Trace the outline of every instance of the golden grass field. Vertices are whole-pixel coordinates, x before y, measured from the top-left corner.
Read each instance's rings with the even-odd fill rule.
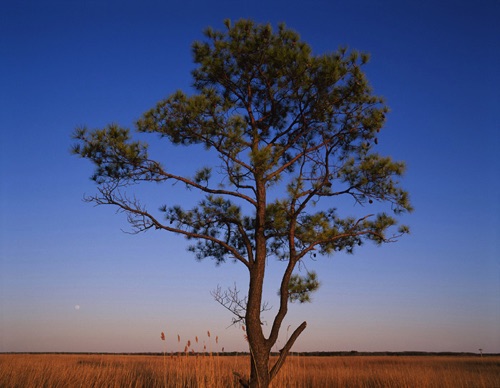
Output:
[[[248,356],[184,355],[177,356],[111,355],[58,354],[0,354],[0,387],[62,387],[222,387],[239,387],[232,371],[245,375],[248,365]],[[493,388],[500,387],[500,357],[426,356],[332,356],[326,357],[304,356],[290,356],[282,370],[271,387],[398,387],[434,387],[438,388],[477,387]]]

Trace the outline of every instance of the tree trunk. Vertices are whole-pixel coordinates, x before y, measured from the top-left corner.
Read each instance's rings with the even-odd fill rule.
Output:
[[[252,345],[249,340],[251,356],[250,358],[251,368],[250,380],[248,381],[240,377],[240,382],[243,387],[258,388],[268,388],[270,383],[276,376],[283,365],[293,345],[298,337],[306,327],[308,323],[304,322],[297,327],[285,345],[280,351],[280,354],[274,366],[270,369],[269,361],[270,353],[270,349],[266,343],[263,347],[258,344]]]
[[[270,383],[269,364],[269,351],[266,349],[256,349],[252,351],[250,359],[251,365],[251,371],[249,385],[250,388],[268,388]]]
[[[266,188],[266,183],[261,172],[257,172],[255,176],[257,192],[256,226],[255,233],[255,260],[250,269],[250,278],[247,305],[247,309],[245,319],[247,334],[251,357],[250,358],[250,378],[248,382],[248,387],[255,388],[268,388],[270,381],[269,365],[270,347],[265,337],[262,329],[261,320],[262,293],[264,284],[265,270],[267,255],[267,243],[265,235]],[[256,142],[255,147],[259,146]]]
[[[270,382],[269,361],[270,348],[262,330],[261,319],[261,313],[262,293],[265,269],[265,260],[258,260],[250,272],[250,281],[246,315],[245,319],[247,336],[250,349],[250,378],[246,386],[254,388],[267,388]]]

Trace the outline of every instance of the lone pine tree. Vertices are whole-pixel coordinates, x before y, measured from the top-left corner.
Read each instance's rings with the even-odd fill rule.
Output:
[[[229,259],[239,262],[247,268],[249,278],[247,295],[240,299],[238,292],[214,292],[216,299],[232,311],[245,327],[250,351],[250,376],[239,380],[243,386],[266,388],[279,371],[295,341],[306,327],[305,321],[292,332],[274,365],[270,365],[270,351],[276,343],[290,301],[306,302],[319,285],[316,273],[298,271],[301,262],[308,257],[344,251],[352,254],[354,248],[367,240],[380,244],[394,240],[409,230],[406,226],[397,226],[396,215],[412,210],[407,192],[400,187],[398,180],[405,170],[404,164],[372,152],[388,111],[382,98],[373,94],[362,70],[368,59],[367,55],[341,48],[333,53],[314,55],[309,45],[301,40],[298,34],[282,25],[275,32],[269,24],[257,24],[249,20],[240,20],[233,24],[226,19],[222,32],[207,28],[204,42],[195,42],[192,47],[196,69],[192,72],[194,93],[175,92],[141,117],[135,125],[138,132],[158,135],[161,140],[184,146],[200,144],[217,155],[219,163],[214,168],[203,166],[192,176],[177,174],[149,156],[147,144],[133,140],[129,130],[116,125],[94,130],[79,127],[74,134],[74,153],[93,162],[95,169],[92,179],[96,182],[98,193],[86,199],[98,205],[112,205],[128,215],[128,221],[135,232],[157,229],[182,235],[193,242],[189,249],[198,259],[211,258],[219,264]],[[201,201],[190,209],[174,204],[165,204],[156,212],[150,212],[136,197],[126,194],[132,185],[145,182],[180,183],[201,194]],[[268,260],[277,260],[283,263],[277,310],[266,333],[261,324],[264,282]],[[346,196],[356,204],[356,215],[346,217],[340,215],[336,208]]]

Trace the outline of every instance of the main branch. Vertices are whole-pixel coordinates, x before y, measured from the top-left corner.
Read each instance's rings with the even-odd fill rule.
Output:
[[[208,234],[204,234],[196,233],[163,224],[157,218],[152,215],[136,200],[132,200],[121,194],[120,192],[116,193],[118,187],[109,185],[104,185],[98,188],[103,197],[93,196],[84,198],[88,202],[93,202],[98,205],[114,205],[124,212],[128,215],[129,222],[134,228],[140,232],[145,231],[152,228],[161,229],[188,237],[194,239],[200,239],[210,241],[222,247],[230,253],[237,260],[241,262],[249,269],[250,262],[235,248],[226,242]]]

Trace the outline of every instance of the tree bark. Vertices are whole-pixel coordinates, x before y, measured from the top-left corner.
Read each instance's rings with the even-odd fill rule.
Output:
[[[251,371],[249,383],[249,388],[268,388],[270,383],[269,364],[269,351],[266,349],[256,349],[252,351],[250,359],[251,361]]]
[[[265,235],[266,201],[266,184],[261,171],[256,171],[255,175],[257,204],[256,212],[255,241],[255,259],[250,268],[250,278],[248,296],[247,309],[245,319],[247,333],[247,337],[250,349],[250,377],[248,386],[251,388],[267,388],[270,382],[269,363],[270,348],[262,330],[261,321],[261,314],[262,296],[265,274],[267,254],[267,243]]]
[[[246,317],[245,316],[247,337],[250,349],[250,378],[248,382],[248,387],[255,388],[267,388],[270,382],[269,373],[269,356],[270,350],[263,332],[261,322],[261,309],[262,293],[265,269],[265,261],[258,258],[250,272],[250,282],[248,299]]]

